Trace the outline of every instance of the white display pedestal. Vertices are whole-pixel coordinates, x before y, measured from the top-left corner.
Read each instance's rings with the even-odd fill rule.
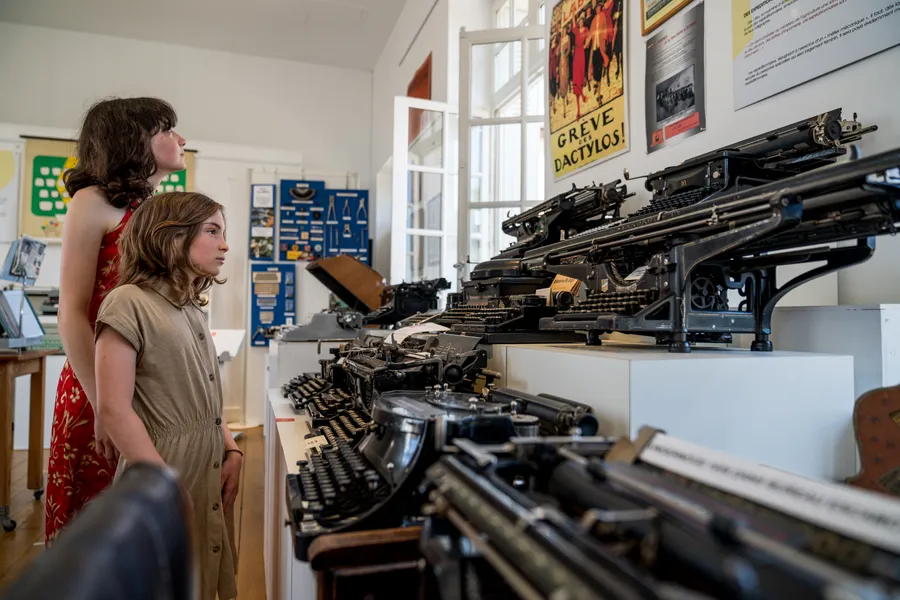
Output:
[[[738,349],[695,349],[691,354],[675,354],[659,347],[605,343],[601,346],[567,345],[495,345],[493,365],[505,375],[499,384],[533,394],[549,393],[591,405],[600,422],[599,435],[634,437],[642,426],[652,426],[684,440],[801,475],[829,480],[840,480],[855,473],[855,447],[851,421],[855,398],[853,384],[853,357],[847,356],[785,352],[759,353]]]
[[[303,441],[305,434],[309,432],[307,418],[296,414],[288,401],[282,397],[278,389],[267,390],[265,426],[264,507],[264,565],[267,600],[316,600],[316,585],[315,574],[308,563],[301,562],[294,557],[293,543],[286,500],[286,474],[298,472],[297,461],[306,457]]]
[[[831,353],[850,355],[854,357],[854,393],[857,398],[866,392],[876,388],[900,385],[900,304],[885,304],[870,306],[816,306],[781,308],[774,310],[771,339],[776,349],[793,351]]]
[[[240,351],[245,337],[245,329],[211,329],[210,331],[217,355],[224,396],[223,416],[228,423],[238,423],[244,421],[244,410],[245,398],[239,389],[237,394],[230,382],[231,370],[227,365],[233,361]],[[233,432],[234,439],[239,439],[241,432]]]
[[[305,373],[322,371],[319,360],[333,358],[328,350],[338,347],[349,340],[338,342],[322,342],[321,347],[317,341],[305,342],[287,342],[272,340],[269,345],[266,361],[267,376],[265,380],[266,390],[273,388],[279,388],[296,376]]]

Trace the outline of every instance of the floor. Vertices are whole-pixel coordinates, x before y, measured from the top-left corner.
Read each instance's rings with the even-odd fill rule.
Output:
[[[264,443],[262,426],[246,430],[237,443],[244,453],[244,459],[241,487],[235,505],[235,529],[239,556],[238,581],[238,599],[243,600],[266,600],[263,558],[264,458]],[[11,516],[17,523],[17,529],[8,533],[0,530],[0,591],[15,581],[17,577],[43,549],[44,515],[43,501],[36,501],[31,491],[26,488],[26,451],[16,451],[13,458]],[[45,452],[45,464],[48,458]]]

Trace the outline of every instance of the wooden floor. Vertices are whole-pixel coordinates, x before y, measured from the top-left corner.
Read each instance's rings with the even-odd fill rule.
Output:
[[[244,453],[241,486],[234,508],[235,523],[239,560],[237,583],[239,600],[265,600],[265,587],[263,557],[264,461],[264,441],[261,427],[244,430],[244,435],[237,443]],[[39,501],[35,500],[31,491],[26,488],[26,451],[15,451],[13,460],[11,518],[17,522],[17,529],[8,533],[0,530],[0,592],[15,581],[18,576],[44,548],[44,511],[43,498]],[[48,458],[45,452],[44,463]]]

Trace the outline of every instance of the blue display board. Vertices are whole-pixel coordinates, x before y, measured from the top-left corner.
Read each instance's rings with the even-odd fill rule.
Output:
[[[327,203],[325,183],[321,181],[283,180],[280,182],[279,203],[279,221],[278,225],[279,241],[278,261],[310,261],[325,255],[326,248],[325,223]]]
[[[370,264],[369,233],[369,195],[367,190],[325,190],[326,204],[325,234],[325,256],[335,256],[341,254],[352,255],[363,263]]]
[[[249,257],[251,261],[273,261],[275,257],[275,196],[276,186],[272,184],[253,184],[251,188],[250,219],[249,232]]]
[[[261,333],[267,328],[287,324],[287,318],[295,319],[297,298],[295,277],[296,269],[295,264],[274,264],[251,264],[251,346],[268,346],[269,339]]]

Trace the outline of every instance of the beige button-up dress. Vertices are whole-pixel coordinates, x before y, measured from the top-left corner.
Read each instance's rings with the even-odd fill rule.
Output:
[[[194,536],[202,600],[228,600],[236,597],[236,562],[233,544],[221,505],[221,470],[224,448],[222,425],[223,397],[216,352],[203,312],[193,305],[179,306],[172,288],[162,283],[152,289],[128,285],[116,288],[105,298],[97,317],[96,336],[106,327],[112,327],[137,350],[137,359],[133,408],[142,421],[162,458],[180,477],[192,500],[195,514]],[[126,465],[124,458],[119,461],[117,475],[121,474]]]

